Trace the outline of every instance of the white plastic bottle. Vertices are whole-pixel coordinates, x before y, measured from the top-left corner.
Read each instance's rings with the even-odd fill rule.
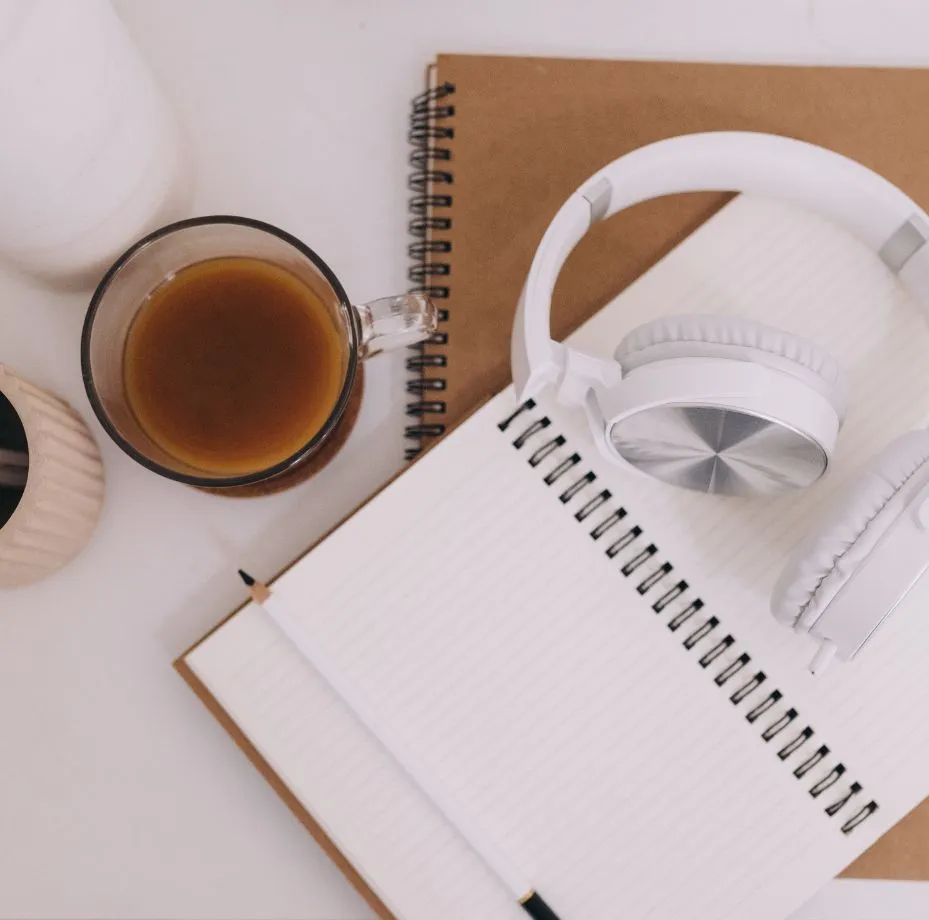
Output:
[[[146,231],[177,216],[186,186],[177,126],[170,109],[109,0],[0,0],[0,257],[32,272],[69,276],[99,270]]]

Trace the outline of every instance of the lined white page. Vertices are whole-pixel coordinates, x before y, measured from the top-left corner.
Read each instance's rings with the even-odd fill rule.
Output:
[[[273,586],[380,711],[566,920],[610,920],[618,916],[656,920],[782,920],[929,792],[929,698],[924,663],[929,658],[926,589],[911,597],[857,663],[836,666],[816,681],[805,672],[813,646],[772,621],[767,596],[791,545],[812,523],[819,507],[860,462],[898,432],[924,422],[929,401],[929,334],[878,260],[832,226],[771,202],[741,198],[733,202],[576,334],[577,344],[604,354],[636,323],[669,312],[739,312],[809,336],[832,349],[849,371],[852,403],[833,467],[824,482],[794,497],[766,502],[699,496],[624,474],[598,461],[580,416],[540,401],[501,432],[497,424],[517,409],[510,390],[497,397]],[[260,611],[246,607],[187,657],[193,670],[401,920],[499,920],[524,916],[506,892]],[[581,523],[574,514],[605,487],[614,497]],[[589,533],[619,505],[627,516],[596,542]],[[768,679],[736,706],[729,696],[760,670]],[[872,799],[880,808],[848,835],[840,827]],[[603,551],[634,525],[642,533],[612,559]],[[527,460],[559,433],[567,442],[532,468]],[[713,680],[742,653],[752,660],[721,687]],[[793,771],[823,744],[830,752],[800,780]],[[775,689],[782,698],[752,724],[745,717]],[[840,764],[846,772],[817,799],[808,793]],[[543,480],[575,451],[582,460],[549,486]],[[777,754],[807,726],[813,736],[783,761]],[[651,607],[683,578],[689,587],[657,613]],[[704,605],[675,632],[667,627],[698,597]],[[651,543],[658,551],[627,577],[621,571]],[[730,634],[733,645],[704,668],[699,660]],[[846,795],[854,782],[862,788],[834,817],[823,810]],[[516,448],[512,442],[542,416],[551,422]],[[793,708],[794,721],[766,743],[762,736]],[[596,476],[563,503],[558,496],[589,472]],[[695,632],[712,617],[720,622],[705,635]],[[674,570],[649,578],[666,561]]]

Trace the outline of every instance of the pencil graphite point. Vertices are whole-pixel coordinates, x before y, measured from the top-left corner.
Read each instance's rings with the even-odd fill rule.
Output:
[[[256,584],[256,580],[250,575],[242,569],[238,569],[238,573],[240,577],[245,584],[250,587]]]

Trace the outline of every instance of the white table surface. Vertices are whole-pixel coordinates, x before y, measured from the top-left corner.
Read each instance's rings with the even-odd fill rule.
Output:
[[[371,913],[171,669],[172,659],[243,598],[233,567],[269,574],[319,535],[400,466],[404,371],[400,359],[384,357],[370,364],[362,417],[340,460],[311,482],[285,495],[244,502],[204,495],[158,478],[133,465],[99,431],[108,477],[107,505],[95,540],[78,561],[45,583],[0,594],[0,917],[281,918],[360,920]],[[198,175],[195,211],[244,213],[289,228],[323,254],[358,301],[404,289],[408,99],[421,88],[423,67],[437,50],[713,60],[929,64],[929,9],[919,0],[649,0],[465,2],[461,0],[318,0],[120,0],[118,9],[183,117]],[[63,394],[90,417],[79,374],[78,337],[88,293],[64,295],[0,270],[0,360]]]

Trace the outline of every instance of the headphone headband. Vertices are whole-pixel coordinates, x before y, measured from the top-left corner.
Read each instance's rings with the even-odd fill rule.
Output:
[[[559,378],[568,361],[567,348],[551,340],[550,311],[555,282],[570,252],[595,222],[645,200],[671,194],[698,191],[735,191],[776,198],[813,212],[846,229],[877,254],[895,271],[924,311],[929,315],[929,246],[929,216],[896,186],[866,167],[838,153],[802,141],[774,135],[745,132],[712,132],[682,136],[655,142],[616,159],[587,180],[560,208],[546,231],[537,250],[518,304],[512,344],[513,375],[519,399],[525,399]]]

